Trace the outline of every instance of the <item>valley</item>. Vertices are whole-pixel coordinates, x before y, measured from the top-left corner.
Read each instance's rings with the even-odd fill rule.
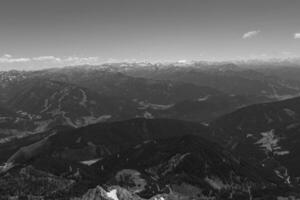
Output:
[[[55,199],[78,199],[101,198],[109,200],[114,199],[153,199],[276,199],[281,196],[296,197],[300,194],[298,164],[299,144],[300,110],[299,103],[300,83],[291,79],[282,79],[263,72],[243,68],[233,64],[211,64],[195,63],[190,66],[179,66],[172,64],[163,66],[116,63],[99,66],[71,67],[33,71],[9,71],[0,73],[1,90],[0,123],[0,196],[4,198],[11,196],[31,196],[36,198]]]

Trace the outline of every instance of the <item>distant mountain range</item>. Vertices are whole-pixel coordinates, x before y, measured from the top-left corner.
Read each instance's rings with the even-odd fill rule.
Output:
[[[258,95],[242,95],[228,94],[206,86],[201,86],[190,83],[166,80],[156,80],[129,76],[113,70],[74,67],[74,68],[54,69],[30,72],[13,71],[1,73],[1,98],[2,104],[12,113],[4,123],[11,124],[2,130],[6,132],[5,136],[1,136],[3,142],[15,138],[16,135],[25,135],[48,130],[58,125],[67,125],[73,127],[79,127],[103,121],[113,121],[138,117],[153,118],[168,118],[198,121],[209,121],[221,115],[232,111],[240,107],[264,101],[270,101],[270,97]],[[19,125],[14,128],[11,128],[16,121]]]
[[[300,197],[299,178],[299,161],[300,96],[300,83],[292,75],[293,70],[281,68],[250,68],[229,63],[207,63],[195,62],[190,64],[180,63],[160,64],[118,63],[99,66],[83,66],[35,71],[12,71],[0,72],[0,198],[73,199],[139,200],[190,199],[262,199],[295,198]],[[279,69],[286,73],[279,73]]]

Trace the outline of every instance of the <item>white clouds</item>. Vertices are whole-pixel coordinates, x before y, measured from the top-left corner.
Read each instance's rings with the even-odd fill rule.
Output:
[[[98,65],[103,63],[103,61],[98,57],[82,57],[76,56],[62,57],[50,56],[26,57],[16,57],[12,55],[8,54],[3,54],[5,55],[0,56],[0,71],[3,70],[17,69],[22,70],[32,70],[49,68],[56,67],[61,67],[77,65]]]
[[[99,57],[82,57],[70,56],[72,57],[68,57],[62,60],[65,62],[77,64],[95,64],[100,61]]]
[[[148,62],[145,60],[139,60],[135,58],[125,59],[121,59],[109,58],[106,60],[104,60],[104,63],[122,63],[124,62],[129,63],[144,62]]]
[[[244,62],[264,62],[279,63],[287,61],[290,63],[295,63],[299,64],[300,59],[300,55],[299,54],[295,52],[285,51],[275,51],[277,52],[271,51],[273,52],[268,52],[257,54],[250,54],[246,56],[240,56],[233,59],[232,62],[237,62],[235,63]]]
[[[300,39],[300,33],[295,33],[294,36],[295,39]]]
[[[1,57],[0,58],[0,63],[5,63],[3,64],[8,63],[22,63],[31,61],[31,59],[29,58],[25,58],[19,57],[21,58],[15,58],[10,55],[10,54],[6,54]]]
[[[176,61],[179,63],[183,63],[182,64],[189,62],[187,60],[183,59],[181,60]]]
[[[32,60],[29,58],[11,58],[10,61],[13,62],[28,62]]]
[[[37,63],[35,64],[42,63],[55,63],[63,65],[68,65],[87,64],[99,64],[100,60],[100,58],[98,57],[76,57],[78,56],[62,57],[49,56],[29,57],[13,57],[13,56],[9,54],[4,54],[6,55],[0,56],[0,63],[4,64],[7,63],[26,63],[24,62],[33,63]]]
[[[98,57],[82,57],[72,56],[60,58],[61,57],[49,56],[39,56],[41,57],[36,57],[32,58],[33,61],[42,62],[55,62],[64,64],[68,65],[85,64],[95,64],[100,61],[100,58]]]
[[[245,39],[249,39],[254,37],[258,35],[261,31],[260,30],[256,30],[254,31],[250,31],[246,33],[243,34],[242,38]]]
[[[261,33],[261,31],[259,30],[253,30],[255,31],[250,31],[243,34],[242,38],[245,39],[249,39],[255,37]],[[300,39],[300,32],[296,33],[293,34],[294,39]]]
[[[35,57],[31,60],[38,61],[53,61],[60,62],[61,60],[62,59],[54,56],[41,56],[39,57]]]
[[[13,56],[9,54],[4,54],[3,57],[6,58],[11,58]]]

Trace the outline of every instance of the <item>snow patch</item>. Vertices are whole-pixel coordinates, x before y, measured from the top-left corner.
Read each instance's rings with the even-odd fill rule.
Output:
[[[289,151],[287,151],[281,150],[281,148],[278,144],[278,143],[280,140],[281,139],[277,136],[276,136],[274,132],[275,132],[273,128],[272,130],[266,132],[262,132],[261,134],[262,136],[263,137],[254,144],[259,144],[264,150],[267,154],[270,153],[274,153],[272,154],[277,155],[281,156],[284,155],[289,154]]]
[[[142,101],[138,102],[138,103],[140,107],[137,108],[141,110],[150,109],[148,108],[155,110],[166,110],[174,106],[174,104],[163,105],[159,104],[155,104]]]
[[[145,111],[143,117],[147,119],[153,119],[154,117],[150,112],[146,111],[146,113]]]
[[[206,122],[202,122],[201,124],[208,127],[209,125],[210,124]]]
[[[294,123],[292,124],[288,124],[290,125],[286,126],[286,130],[289,130],[299,127],[300,124],[298,123]]]
[[[9,170],[14,167],[14,164],[11,162],[7,162],[9,163],[4,163],[4,165],[0,166],[0,174],[7,172]]]
[[[98,158],[96,159],[95,159],[84,161],[79,162],[85,165],[89,165],[88,166],[92,165],[102,159],[103,158]]]
[[[154,200],[165,200],[165,198],[163,197],[154,197]]]
[[[276,154],[274,155],[278,155],[281,156],[286,155],[290,153],[289,151],[279,151],[274,153]]]
[[[181,155],[182,154],[177,154],[171,158],[168,162],[167,169],[161,174],[165,175],[169,172],[170,172],[174,169],[181,163],[183,159],[189,155],[191,154],[189,153],[188,153]]]
[[[37,121],[33,123],[37,126],[33,132],[36,133],[38,133],[46,131],[51,123],[54,121],[50,119],[50,120],[41,121]]]
[[[28,131],[22,131],[15,129],[0,129],[1,134],[6,137],[0,139],[0,144],[3,144],[11,141],[16,139],[20,139],[24,137],[28,136],[32,134],[34,134],[34,132]]]
[[[47,98],[44,103],[43,110],[40,111],[40,113],[42,113],[48,110],[51,106],[49,103],[49,101]]]
[[[139,144],[135,146],[134,145],[134,149],[138,149],[142,147],[142,146],[143,145]]]
[[[217,177],[206,177],[205,180],[210,186],[217,190],[220,190],[228,188],[228,185],[224,184],[222,180]]]
[[[16,112],[16,113],[20,115],[24,118],[29,118],[27,119],[34,120],[41,119],[41,116],[39,115],[31,114],[25,111],[20,110]]]
[[[82,99],[80,103],[79,104],[84,107],[86,108],[87,106],[87,102],[88,100],[86,92],[84,90],[80,89],[80,91],[82,94]]]
[[[85,116],[80,119],[76,120],[75,124],[77,125],[75,126],[84,126],[93,124],[107,121],[108,120],[113,116],[110,115],[103,115],[98,117],[90,116]]]
[[[283,110],[286,114],[292,118],[295,118],[296,117],[296,113],[294,111],[287,108],[283,109]]]
[[[284,179],[287,184],[291,184],[290,175],[289,177],[288,170],[285,168],[280,168],[282,169],[278,169],[274,170],[275,173],[279,178]]]
[[[115,189],[112,190],[106,193],[107,197],[108,197],[114,200],[119,200],[118,196],[117,195],[117,190]]]
[[[197,99],[198,102],[206,101],[210,96],[211,95],[206,95],[208,96],[202,97]]]

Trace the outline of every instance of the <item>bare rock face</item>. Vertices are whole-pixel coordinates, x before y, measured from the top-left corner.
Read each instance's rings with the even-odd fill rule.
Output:
[[[71,200],[142,200],[141,198],[125,189],[118,186],[110,187],[112,188],[108,189],[109,191],[104,190],[101,186],[97,186],[96,188],[88,190],[88,192],[84,194],[81,198],[75,198]]]
[[[88,190],[87,193],[86,193],[80,198],[75,198],[72,200],[112,200],[108,197],[107,197],[106,193],[107,193],[102,187],[98,186],[96,188]]]
[[[119,186],[113,186],[108,189],[108,191],[104,190],[101,186],[97,186],[96,188],[90,190],[80,198],[75,198],[71,200],[188,200],[192,197],[188,195],[184,195],[174,192],[173,191],[167,194],[162,194],[156,195],[153,197],[149,199],[145,199],[138,196],[132,192],[131,192],[126,189]],[[196,199],[198,198],[193,198]]]

